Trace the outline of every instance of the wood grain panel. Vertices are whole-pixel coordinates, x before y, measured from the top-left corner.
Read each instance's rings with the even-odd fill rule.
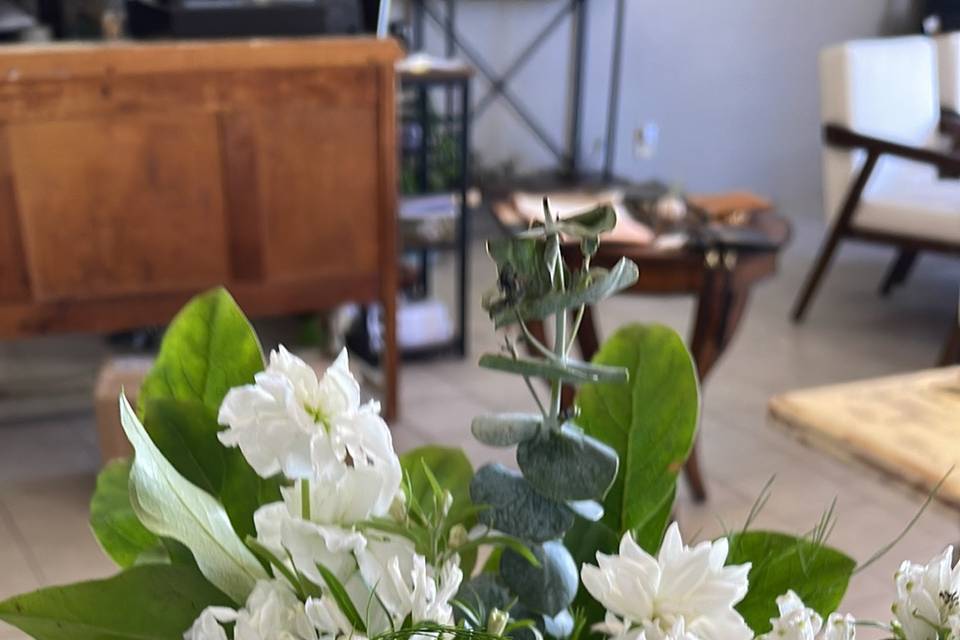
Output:
[[[22,243],[22,236],[17,215],[17,204],[10,161],[9,144],[6,127],[0,127],[0,301],[21,300],[29,297],[30,291],[29,278]]]
[[[0,82],[0,119],[24,122],[76,119],[93,115],[125,117],[140,112],[201,111],[210,112],[247,107],[269,108],[302,99],[337,107],[372,107],[377,99],[375,87],[365,79],[371,74],[368,68],[360,68],[251,70],[216,73],[186,68],[177,73],[120,75],[108,70],[100,77],[85,77],[51,80]]]
[[[266,233],[265,259],[269,278],[300,279],[333,274],[366,274],[378,272],[380,210],[377,109],[348,109],[304,104],[257,113],[257,142],[259,149],[259,192]]]
[[[90,120],[11,126],[9,135],[22,223],[35,296],[39,300],[94,298],[134,292],[145,293],[205,286],[224,281],[228,275],[216,120],[208,116],[180,115],[164,117]]]

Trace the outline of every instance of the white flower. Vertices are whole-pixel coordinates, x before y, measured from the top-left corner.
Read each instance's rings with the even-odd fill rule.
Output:
[[[949,626],[951,617],[960,614],[958,599],[960,595],[960,572],[957,567],[952,567],[953,547],[948,547],[940,555],[936,556],[926,565],[904,562],[896,574],[897,599],[893,606],[893,612],[906,640],[937,640],[939,627]]]
[[[455,554],[437,571],[426,563],[424,556],[416,553],[412,542],[405,538],[370,533],[367,537],[367,545],[358,555],[360,570],[366,583],[375,587],[378,600],[387,610],[396,624],[410,616],[414,623],[427,621],[450,625],[453,621],[453,610],[450,602],[458,591],[463,575],[459,567],[459,557]]]
[[[305,610],[308,618],[318,632],[319,640],[340,640],[346,638],[353,640],[366,640],[366,637],[356,631],[330,595],[324,595],[320,598],[309,598],[306,603]]]
[[[220,623],[234,623],[233,640],[317,640],[317,633],[307,615],[303,604],[284,582],[263,580],[257,582],[244,607],[238,611],[220,607],[212,607],[205,609],[184,636],[185,640],[226,640],[228,636]]]
[[[195,621],[192,626],[184,635],[184,640],[228,640],[228,636],[221,623],[231,623],[237,620],[237,611],[226,607],[207,607]]]
[[[760,640],[853,640],[855,636],[855,620],[849,615],[831,614],[825,628],[821,616],[814,610],[806,606],[796,593],[790,590],[776,600],[780,614],[779,618],[771,619],[772,630],[760,637]]]
[[[255,375],[255,384],[233,388],[226,394],[218,416],[219,423],[228,427],[217,435],[226,446],[239,446],[244,456],[259,475],[269,477],[282,471],[288,478],[336,479],[342,476],[345,468],[378,467],[391,484],[394,477],[399,486],[400,469],[388,427],[379,416],[379,405],[372,402],[361,406],[359,385],[350,372],[345,349],[319,380],[311,367],[282,347],[270,354],[270,362],[266,370]],[[386,513],[396,491],[383,495],[377,505],[378,513]]]
[[[637,640],[661,640],[665,638],[696,638],[700,640],[749,640],[753,635],[742,617],[733,608],[746,594],[750,564],[725,566],[729,543],[724,538],[714,543],[704,542],[690,548],[683,544],[677,524],[673,523],[668,530],[657,558],[651,556],[635,543],[629,533],[622,538],[618,555],[597,554],[598,566],[584,564],[581,573],[583,585],[611,614],[605,622],[596,625],[596,630],[621,638]],[[638,627],[643,633],[634,633]]]

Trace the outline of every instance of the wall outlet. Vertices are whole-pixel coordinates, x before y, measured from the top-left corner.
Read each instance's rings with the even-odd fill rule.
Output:
[[[632,142],[633,154],[635,159],[651,159],[656,153],[660,135],[659,125],[652,121],[642,122],[634,131]]]

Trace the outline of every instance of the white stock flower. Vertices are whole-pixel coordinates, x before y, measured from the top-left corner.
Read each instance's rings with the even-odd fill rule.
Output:
[[[754,636],[734,606],[746,595],[750,564],[724,566],[728,552],[727,539],[701,543],[692,548],[684,545],[677,524],[669,526],[657,559],[638,546],[629,533],[622,538],[618,555],[597,554],[598,566],[584,564],[580,574],[584,586],[609,612],[607,620],[595,628],[612,636],[634,640],[654,640],[695,638],[699,640],[748,640]]]
[[[949,627],[953,616],[960,614],[958,599],[960,595],[960,571],[952,565],[953,549],[951,545],[927,564],[917,564],[905,561],[898,570],[895,577],[897,592],[897,599],[893,606],[893,612],[906,640],[937,640],[939,627]]]
[[[317,640],[318,635],[305,610],[304,605],[284,582],[262,580],[257,582],[244,607],[237,611],[222,607],[207,607],[184,635],[184,640],[228,640],[228,635],[221,624],[234,623],[233,640]]]
[[[239,446],[244,456],[259,475],[269,477],[281,472],[290,479],[310,478],[316,481],[338,480],[350,468],[376,468],[383,478],[383,489],[373,507],[378,516],[386,513],[397,491],[390,486],[399,486],[401,472],[388,427],[379,415],[379,405],[372,402],[361,406],[359,385],[350,372],[345,349],[320,379],[308,364],[281,347],[271,353],[267,369],[255,376],[255,384],[233,388],[226,394],[218,415],[219,423],[228,427],[217,435],[225,446]]]
[[[237,620],[237,611],[226,607],[212,607],[205,609],[195,621],[190,629],[184,633],[184,640],[229,640],[222,623],[231,623]]]
[[[855,636],[855,621],[852,616],[833,613],[829,617],[825,628],[822,617],[814,610],[806,606],[796,593],[789,589],[787,593],[777,598],[776,602],[780,613],[779,617],[771,620],[772,630],[758,640],[853,640]]]
[[[424,556],[416,553],[413,544],[405,538],[382,535],[369,535],[365,549],[358,554],[360,570],[366,583],[375,587],[378,600],[387,610],[395,622],[400,622],[410,616],[413,622],[435,622],[439,624],[453,624],[453,610],[450,601],[455,597],[463,577],[459,564],[459,557],[455,554],[437,571],[426,563]]]

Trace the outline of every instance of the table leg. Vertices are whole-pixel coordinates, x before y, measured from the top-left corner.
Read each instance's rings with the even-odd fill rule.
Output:
[[[714,269],[707,273],[697,301],[692,337],[690,341],[690,350],[702,384],[729,344],[738,327],[747,303],[748,296],[746,291],[736,289],[733,285],[732,273],[724,269]],[[699,465],[698,450],[698,442],[695,442],[684,469],[685,475],[692,491],[694,498],[697,502],[705,502],[707,495],[706,488]]]

